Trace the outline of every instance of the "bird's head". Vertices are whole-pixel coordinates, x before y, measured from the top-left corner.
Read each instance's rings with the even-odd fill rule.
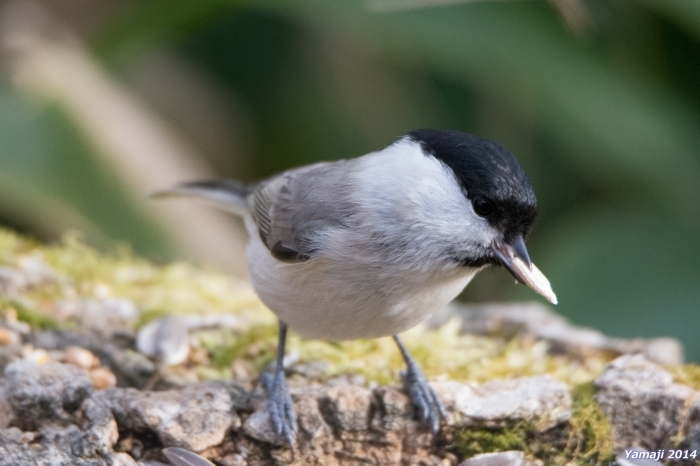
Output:
[[[502,146],[492,141],[461,132],[429,129],[420,129],[407,134],[408,138],[420,145],[424,153],[442,162],[453,174],[467,201],[466,224],[471,229],[469,236],[471,243],[461,251],[457,259],[466,266],[478,267],[489,264],[504,266],[519,282],[526,284],[555,304],[556,298],[547,280],[531,262],[525,242],[537,214],[537,206],[534,191],[524,171],[514,156]]]

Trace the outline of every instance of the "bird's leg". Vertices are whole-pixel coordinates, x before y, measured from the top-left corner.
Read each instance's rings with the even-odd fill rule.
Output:
[[[279,338],[275,372],[274,376],[268,373],[262,374],[261,381],[268,394],[269,400],[269,413],[273,429],[278,439],[282,436],[291,448],[294,443],[294,437],[297,432],[297,423],[293,403],[286,383],[283,366],[287,328],[287,324],[279,320]]]
[[[404,386],[416,409],[420,421],[429,424],[431,430],[434,435],[438,433],[440,426],[440,420],[446,418],[446,413],[444,405],[436,394],[429,385],[422,372],[415,361],[408,352],[400,338],[396,335],[392,336],[396,342],[407,365],[407,370],[401,374]]]

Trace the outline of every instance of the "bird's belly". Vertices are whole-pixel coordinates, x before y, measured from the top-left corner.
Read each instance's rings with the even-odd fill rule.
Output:
[[[421,322],[455,298],[479,270],[466,268],[442,277],[414,275],[397,276],[390,271],[359,270],[349,275],[347,267],[312,262],[301,264],[281,264],[275,261],[250,266],[252,284],[262,301],[284,322],[304,337],[334,340],[345,340],[371,338],[393,335],[407,330]]]

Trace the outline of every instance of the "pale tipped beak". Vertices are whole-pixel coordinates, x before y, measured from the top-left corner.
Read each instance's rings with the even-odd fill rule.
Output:
[[[496,256],[504,267],[520,282],[528,286],[536,292],[540,294],[553,304],[557,304],[557,299],[548,280],[531,261],[522,236],[520,236],[511,244],[507,244],[500,240],[495,240],[491,247]]]

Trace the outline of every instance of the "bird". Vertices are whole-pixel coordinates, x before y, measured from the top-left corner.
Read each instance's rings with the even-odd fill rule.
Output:
[[[305,338],[338,341],[392,336],[407,366],[402,375],[404,390],[410,398],[419,421],[437,435],[446,409],[398,335],[418,324],[456,298],[478,272],[490,265],[505,267],[518,281],[527,285],[556,305],[557,299],[548,280],[531,261],[525,243],[537,214],[537,202],[531,183],[513,154],[496,142],[457,130],[417,129],[398,138],[383,149],[352,159],[317,163],[295,168],[255,183],[221,180],[186,182],[154,194],[159,197],[188,196],[204,199],[243,218],[249,237],[246,253],[250,281],[259,298],[278,317],[279,335],[274,374],[264,373],[260,380],[267,393],[271,426],[277,438],[292,446],[297,433],[296,414],[282,368],[288,327]]]

